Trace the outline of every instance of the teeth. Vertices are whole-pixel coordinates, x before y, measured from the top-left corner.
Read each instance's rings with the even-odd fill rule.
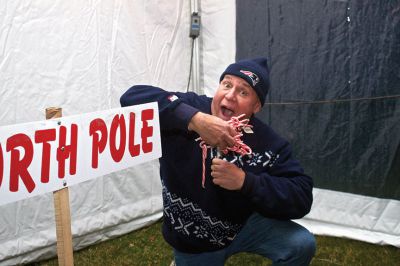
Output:
[[[221,109],[223,113],[224,116],[228,116],[229,117],[233,115],[234,113],[233,111],[224,107],[221,108]]]

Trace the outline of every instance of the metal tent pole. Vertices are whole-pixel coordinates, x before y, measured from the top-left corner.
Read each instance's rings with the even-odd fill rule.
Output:
[[[191,78],[192,91],[193,91],[199,94],[203,94],[204,92],[200,87],[200,51],[199,40],[198,35],[195,37],[193,37],[192,32],[193,30],[199,34],[200,28],[199,4],[199,0],[191,0],[190,6],[191,18],[191,34],[190,34],[193,39],[193,50],[192,63],[191,61],[192,67],[191,71],[192,79]],[[197,14],[198,16],[199,17],[194,17],[193,14]]]

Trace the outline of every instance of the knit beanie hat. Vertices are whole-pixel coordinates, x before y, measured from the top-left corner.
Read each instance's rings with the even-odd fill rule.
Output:
[[[258,96],[262,106],[263,106],[270,86],[269,76],[269,72],[267,64],[267,60],[264,56],[263,58],[249,59],[239,61],[228,66],[226,70],[222,74],[220,78],[220,82],[223,80],[224,76],[228,74],[236,76],[246,80],[249,85],[254,89]]]

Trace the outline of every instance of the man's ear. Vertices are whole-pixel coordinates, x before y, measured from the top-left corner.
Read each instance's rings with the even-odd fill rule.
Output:
[[[258,100],[256,104],[254,106],[253,110],[253,114],[254,114],[260,111],[262,107],[260,101]]]

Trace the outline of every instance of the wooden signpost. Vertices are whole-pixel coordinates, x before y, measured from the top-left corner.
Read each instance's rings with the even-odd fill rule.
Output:
[[[58,262],[60,266],[69,266],[73,265],[73,249],[71,227],[71,221],[69,199],[69,191],[68,186],[59,190],[53,192],[55,215],[56,226],[57,244],[57,248]],[[58,118],[62,117],[62,109],[55,107],[50,107],[46,109],[46,119],[51,119]]]

